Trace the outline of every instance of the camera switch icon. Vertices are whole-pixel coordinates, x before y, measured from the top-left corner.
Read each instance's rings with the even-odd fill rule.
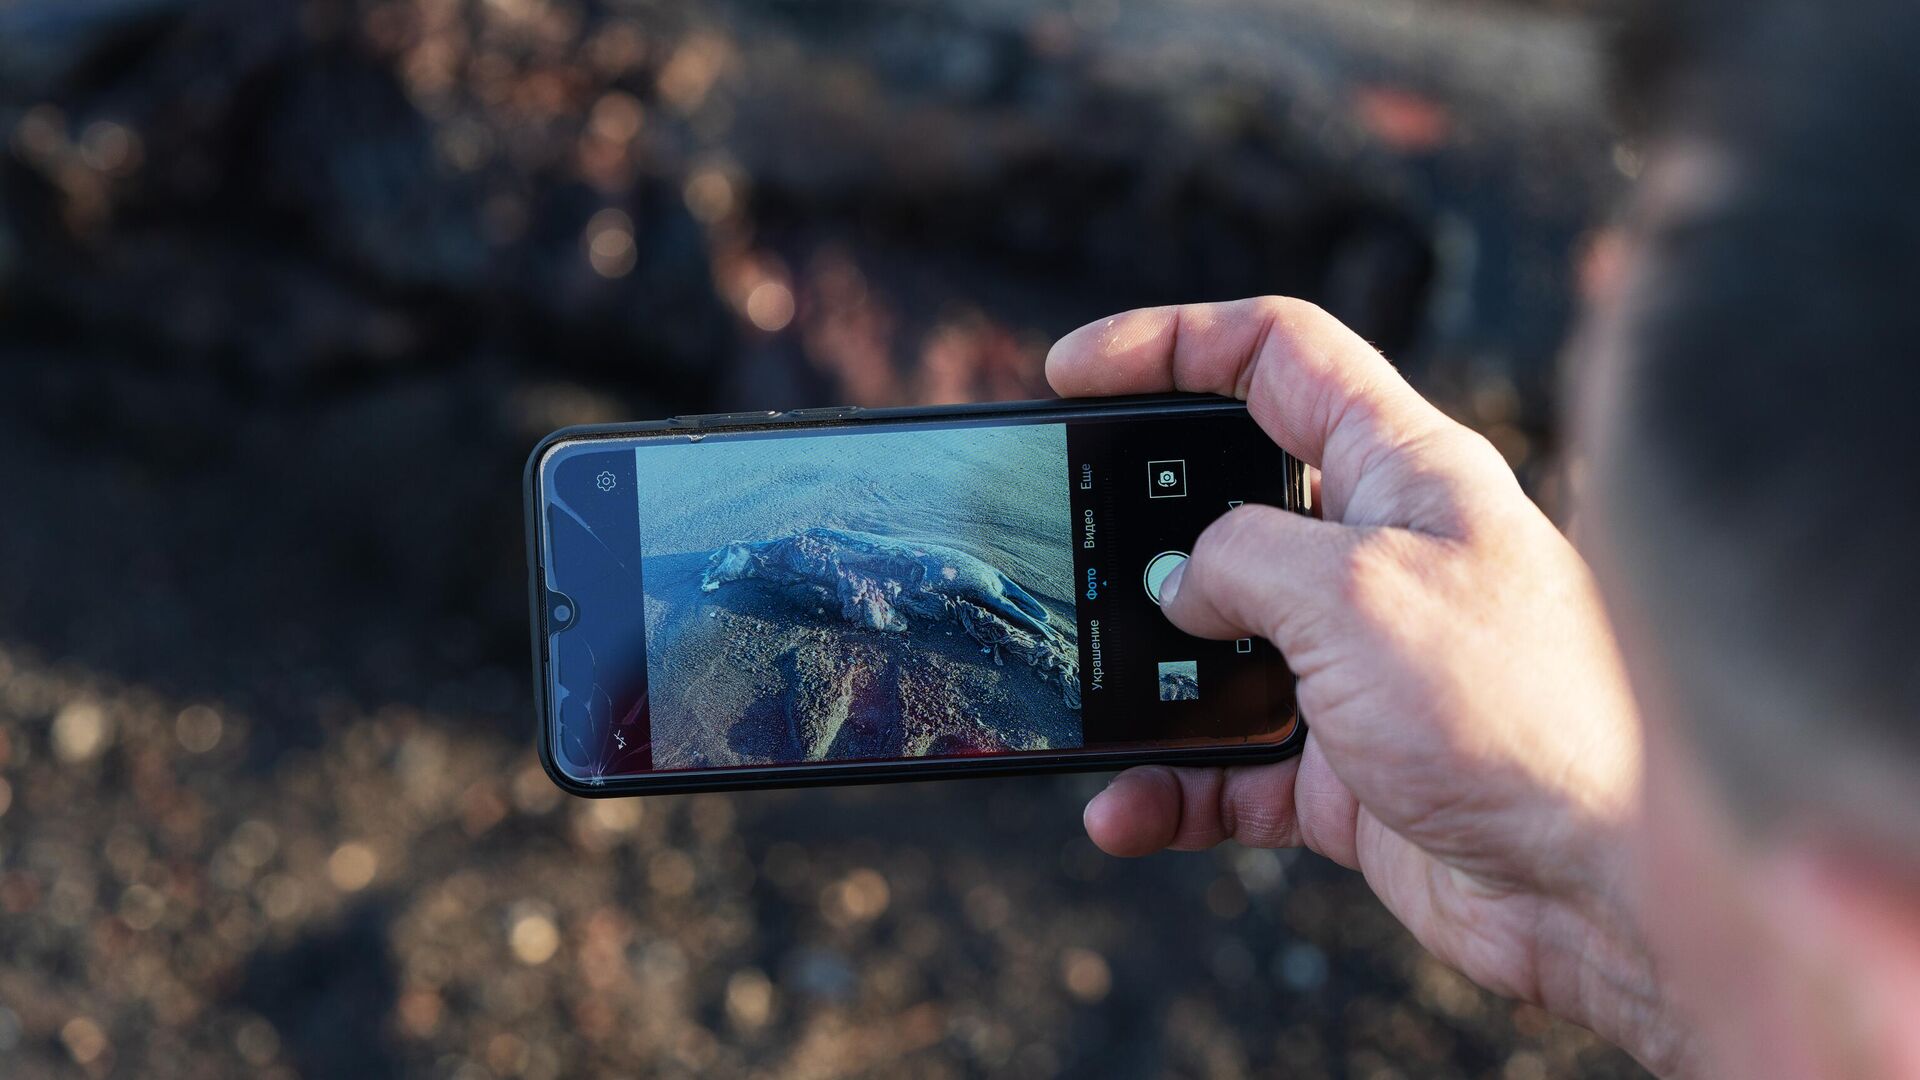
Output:
[[[1187,491],[1184,460],[1165,460],[1148,462],[1150,498],[1167,498],[1186,497]]]

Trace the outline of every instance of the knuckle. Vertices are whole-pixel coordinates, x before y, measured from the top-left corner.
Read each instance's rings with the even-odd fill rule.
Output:
[[[1400,561],[1387,540],[1387,532],[1377,530],[1366,533],[1342,546],[1332,560],[1331,583],[1339,603],[1345,608],[1363,615],[1375,611],[1397,586],[1401,573]]]
[[[1295,324],[1308,321],[1330,321],[1333,317],[1317,304],[1301,298],[1282,295],[1265,295],[1254,299],[1253,305],[1257,314],[1281,323]]]
[[[1230,837],[1232,833],[1226,797],[1227,786],[1223,772],[1217,768],[1198,771],[1182,771],[1181,776],[1183,802],[1180,824],[1173,846],[1187,850],[1200,850],[1214,846]]]
[[[1250,504],[1229,511],[1205,530],[1195,543],[1187,580],[1203,583],[1197,591],[1211,609],[1229,624],[1273,640],[1280,623],[1294,614],[1295,606],[1282,600],[1290,588],[1287,575],[1303,568],[1290,565],[1291,534],[1288,528],[1298,515],[1273,506]]]
[[[1217,573],[1228,570],[1232,564],[1233,552],[1240,546],[1235,534],[1240,530],[1229,515],[1216,521],[1203,530],[1196,540],[1190,553],[1187,574],[1189,585],[1197,578],[1210,579]]]
[[[1224,585],[1244,575],[1244,569],[1257,565],[1272,553],[1274,515],[1288,513],[1272,506],[1246,505],[1229,511],[1206,528],[1196,540],[1190,559],[1200,576],[1217,585]]]
[[[1233,799],[1227,810],[1227,819],[1233,823],[1233,838],[1249,847],[1290,847],[1294,841],[1294,814],[1292,808],[1270,798],[1263,798],[1265,792]]]
[[[1217,519],[1202,531],[1195,544],[1193,556],[1196,560],[1204,558],[1209,562],[1231,556],[1247,545],[1256,515],[1247,512],[1257,507],[1243,506],[1229,511]]]
[[[1264,847],[1290,846],[1297,841],[1298,824],[1293,805],[1292,771],[1271,766],[1229,770],[1220,795],[1221,817],[1234,839],[1249,846]]]
[[[1466,533],[1472,533],[1480,525],[1504,520],[1517,501],[1526,501],[1511,466],[1493,443],[1479,432],[1463,428],[1454,448],[1455,466],[1448,474],[1445,492],[1455,519]]]
[[[1486,477],[1512,477],[1512,468],[1493,442],[1479,431],[1460,424],[1455,442],[1455,452],[1458,456],[1464,473]]]
[[[1406,524],[1458,537],[1472,531],[1477,523],[1498,519],[1513,495],[1522,497],[1512,470],[1494,445],[1479,433],[1451,421],[1400,444],[1375,464],[1374,474],[1395,496]]]
[[[1239,800],[1231,810],[1234,827],[1233,836],[1240,843],[1255,847],[1285,847],[1293,844],[1295,822],[1291,810],[1262,800]]]

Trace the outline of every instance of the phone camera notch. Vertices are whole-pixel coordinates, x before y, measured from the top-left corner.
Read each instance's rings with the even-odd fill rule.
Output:
[[[548,633],[559,633],[571,628],[578,616],[578,606],[569,596],[556,590],[547,590],[546,595],[546,620]]]

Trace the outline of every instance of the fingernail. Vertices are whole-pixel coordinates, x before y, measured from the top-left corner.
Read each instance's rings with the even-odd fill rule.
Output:
[[[1092,816],[1105,794],[1105,789],[1101,793],[1097,793],[1083,806],[1082,821],[1083,829],[1090,832],[1092,828]]]
[[[1162,607],[1170,606],[1174,600],[1184,576],[1185,562],[1183,561],[1173,569],[1163,581],[1159,593],[1160,602]]]

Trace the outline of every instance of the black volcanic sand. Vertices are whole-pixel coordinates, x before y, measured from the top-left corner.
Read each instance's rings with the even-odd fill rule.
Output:
[[[721,766],[756,762],[966,754],[1001,749],[1028,750],[1080,745],[1079,712],[1067,708],[1058,689],[1044,683],[1029,666],[1010,656],[1002,666],[955,624],[913,619],[904,634],[854,627],[829,605],[813,604],[793,592],[750,580],[728,583],[712,593],[699,589],[706,552],[647,560],[648,633],[657,643],[661,677],[651,685],[652,733],[657,768]]]

